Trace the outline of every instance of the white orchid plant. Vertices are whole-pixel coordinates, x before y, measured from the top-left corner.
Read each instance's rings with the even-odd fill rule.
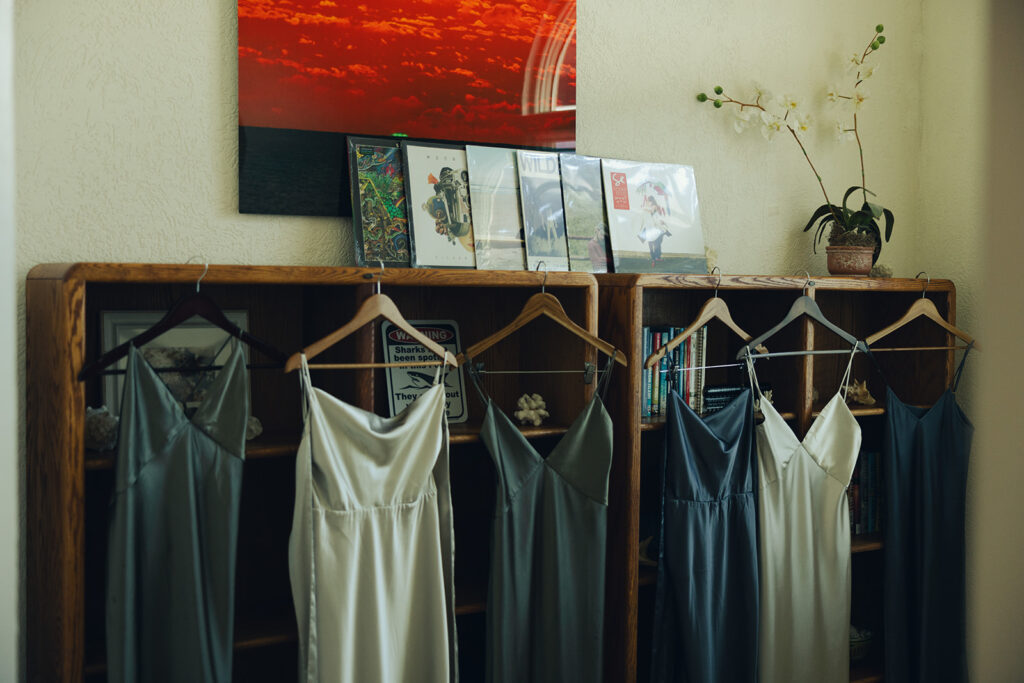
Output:
[[[867,61],[885,43],[884,26],[879,24],[864,50],[851,56],[847,63],[847,74],[853,74],[852,86],[846,89],[838,85],[829,87],[825,94],[826,101],[837,107],[840,117],[835,121],[834,128],[838,140],[852,139],[857,142],[860,160],[861,184],[850,187],[844,195],[841,205],[832,204],[821,177],[811,159],[801,137],[811,130],[813,118],[799,97],[787,95],[774,97],[764,88],[755,85],[751,98],[746,101],[736,99],[728,95],[721,86],[715,86],[713,98],[702,92],[697,95],[698,102],[712,102],[714,108],[730,107],[734,115],[733,126],[738,133],[757,126],[765,138],[770,141],[777,133],[788,131],[801,149],[818,182],[826,202],[814,211],[803,231],[808,231],[817,224],[814,242],[815,249],[829,227],[828,240],[831,245],[852,245],[875,246],[875,261],[880,252],[883,233],[878,222],[884,219],[884,240],[889,241],[895,218],[889,209],[868,201],[868,194],[874,195],[866,186],[863,144],[859,134],[858,117],[869,96],[864,82],[874,74],[876,65]],[[848,199],[858,191],[863,195],[863,206],[855,211],[847,207]]]

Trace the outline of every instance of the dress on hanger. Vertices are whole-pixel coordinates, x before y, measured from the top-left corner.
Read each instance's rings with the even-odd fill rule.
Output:
[[[491,562],[487,609],[486,682],[491,683],[601,683],[603,676],[603,642],[608,485],[612,453],[612,423],[602,401],[614,363],[610,359],[594,396],[545,459],[482,390],[474,369],[469,373],[486,406],[481,435],[497,471],[497,492],[491,544]]]
[[[761,394],[753,367],[748,358],[749,373],[758,393],[765,421],[756,428],[759,463],[760,593],[759,666],[761,683],[805,682],[828,683],[848,680],[851,583],[851,543],[847,490],[861,445],[861,428],[844,400],[855,350],[851,354],[839,391],[827,402],[801,442],[767,399]]]
[[[195,413],[189,418],[174,395],[133,345],[128,351],[108,545],[106,616],[108,679],[114,683],[141,682],[221,683],[232,678],[235,561],[246,425],[249,413],[248,377],[241,345],[232,338],[230,356],[213,380]]]
[[[289,545],[289,571],[299,631],[299,680],[305,683],[398,683],[446,683],[457,680],[453,574],[454,547],[448,465],[448,435],[444,380],[436,377],[433,385],[395,417],[384,418],[343,402],[311,385],[306,357],[302,355],[300,377],[305,406],[303,435],[297,455],[295,507]]]
[[[883,464],[886,484],[885,507],[885,679],[903,681],[966,681],[965,626],[965,503],[968,460],[974,428],[956,401],[955,394],[968,352],[968,347],[950,385],[930,409],[906,405],[888,388]]]
[[[667,415],[660,546],[653,638],[651,682],[729,683],[758,681],[758,578],[756,468],[752,390],[746,389],[723,408],[702,420],[674,391],[670,392]]]

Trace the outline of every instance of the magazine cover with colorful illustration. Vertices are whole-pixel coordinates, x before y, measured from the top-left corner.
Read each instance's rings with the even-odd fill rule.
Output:
[[[402,146],[405,164],[407,196],[409,206],[410,230],[412,237],[412,260],[415,267],[474,268],[475,262],[467,161],[464,147],[431,143],[415,143],[403,141]]]
[[[387,267],[408,267],[410,263],[409,237],[403,165],[399,141],[386,139],[348,137],[351,176],[355,179],[352,185],[353,225],[354,249],[357,262],[359,266],[376,265],[381,262]]]
[[[693,168],[683,165],[602,159],[602,168],[605,199],[615,272],[707,273],[707,269]]]
[[[569,263],[564,219],[558,153],[552,152],[517,150],[517,162],[528,268],[535,271],[543,261],[543,268],[549,271],[569,271]]]
[[[519,201],[519,189],[515,150],[506,148],[466,145],[466,152],[469,172],[470,196],[473,208],[473,226],[476,267],[481,270],[523,270],[525,266],[525,257]]]
[[[404,411],[412,402],[433,385],[439,369],[435,366],[385,368],[390,415],[395,416]],[[381,334],[385,362],[392,363],[423,362],[437,362],[438,357],[409,336],[406,332],[389,321],[382,321]],[[418,331],[450,352],[454,356],[461,352],[458,323],[453,320],[411,320],[410,324]],[[442,370],[444,377],[447,418],[450,423],[466,422],[468,415],[463,380],[462,367],[455,369]]]
[[[570,265],[570,270],[597,273],[609,272],[610,251],[602,192],[601,162],[600,158],[570,153],[560,153],[562,190]]]

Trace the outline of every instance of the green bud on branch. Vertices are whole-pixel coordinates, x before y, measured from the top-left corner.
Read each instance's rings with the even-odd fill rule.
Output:
[[[700,92],[702,93],[697,94],[696,99],[700,102],[706,102],[708,99],[708,95],[707,97],[706,93]]]
[[[881,43],[877,40],[876,40],[871,43],[871,46],[874,51],[875,50],[879,49]]]
[[[886,39],[887,38],[883,35],[879,35],[877,39],[877,42],[881,44],[885,43]]]
[[[718,99],[714,100],[713,105],[716,108],[721,108],[723,104],[722,100]]]
[[[715,86],[714,89],[715,94],[721,95],[724,91],[724,89],[720,86]]]
[[[877,33],[882,33],[884,30],[884,26],[881,24],[877,24],[879,25],[876,25],[875,29]]]

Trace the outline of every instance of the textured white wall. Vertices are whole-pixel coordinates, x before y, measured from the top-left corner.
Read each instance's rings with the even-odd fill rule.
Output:
[[[920,4],[868,0],[856,3],[786,0],[758,3],[735,0],[644,0],[632,3],[609,0],[589,0],[578,5],[579,78],[578,146],[584,153],[690,164],[695,170],[706,244],[718,253],[718,262],[724,273],[824,274],[825,254],[812,255],[810,236],[800,232],[813,210],[824,202],[815,178],[795,142],[787,134],[767,143],[756,130],[737,136],[723,111],[695,101],[695,94],[721,84],[729,92],[745,94],[755,81],[773,91],[822,101],[828,84],[845,82],[843,59],[866,46],[875,25],[883,22],[889,40],[873,58],[881,66],[869,85],[872,99],[860,120],[866,158],[868,187],[880,193],[877,200],[896,214],[894,241],[883,248],[881,262],[892,265],[897,276],[906,276],[911,265],[906,265],[920,221],[916,218],[920,145]],[[846,187],[861,183],[855,143],[835,144],[825,109],[820,110],[822,129],[809,137],[808,149],[833,202],[839,202]]]
[[[979,261],[976,247],[971,250],[974,271],[968,274],[982,315],[970,312],[971,319],[980,319],[984,349],[974,367],[979,387],[974,402],[977,441],[970,464],[968,534],[968,636],[972,681],[1019,681],[1024,667],[1024,535],[1020,512],[1020,484],[1024,479],[1024,435],[1021,428],[1021,388],[1024,384],[1024,365],[1018,359],[1024,332],[1024,289],[1021,278],[1020,256],[1024,249],[1024,222],[1016,200],[1021,188],[1024,135],[1018,119],[1024,107],[1024,8],[1018,0],[992,0],[988,28],[988,69],[974,88],[957,96],[978,97],[973,123],[985,132],[984,147],[988,156],[979,181],[984,183],[984,203],[974,215],[959,215],[964,221],[949,231],[980,230],[986,239]],[[962,169],[950,169],[959,177],[965,175]],[[982,279],[983,288],[978,293],[977,280]]]
[[[18,410],[16,374],[15,298],[17,277],[15,272],[14,153],[14,94],[13,5],[11,0],[0,0],[0,682],[17,680],[19,623],[18,612],[19,578],[18,574],[19,538],[18,528],[19,472],[17,441]]]

